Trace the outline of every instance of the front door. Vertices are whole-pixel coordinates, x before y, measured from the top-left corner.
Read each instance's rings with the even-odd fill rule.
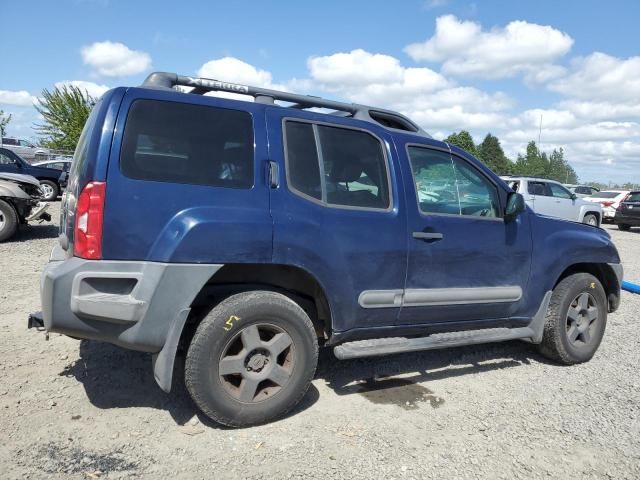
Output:
[[[469,322],[509,318],[517,313],[527,284],[531,259],[531,241],[528,215],[521,215],[515,221],[504,222],[502,207],[507,191],[500,191],[496,181],[474,165],[470,160],[443,150],[424,145],[408,144],[398,148],[406,157],[403,163],[408,212],[409,258],[405,293],[399,324],[435,324],[447,322]]]
[[[4,150],[0,150],[0,172],[13,173],[22,173],[20,166],[19,161],[14,153],[7,149],[2,149]]]
[[[270,190],[271,213],[273,218],[273,262],[301,268],[313,275],[327,293],[333,319],[332,330],[341,332],[357,328],[395,325],[400,308],[405,277],[407,253],[406,222],[403,191],[392,141],[384,129],[372,124],[307,112],[294,112],[290,109],[268,108],[267,113],[270,159],[279,165],[279,183]]]
[[[555,213],[554,216],[565,219],[575,221],[579,220],[579,207],[575,206],[575,201],[570,191],[561,185],[549,181],[548,186],[550,190]]]

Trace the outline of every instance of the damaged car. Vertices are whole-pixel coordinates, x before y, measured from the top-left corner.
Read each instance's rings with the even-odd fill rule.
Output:
[[[15,235],[20,225],[27,225],[29,221],[42,220],[50,221],[51,217],[46,211],[48,204],[42,201],[43,193],[39,181],[34,177],[27,175],[7,173],[0,173],[0,242],[6,241]]]

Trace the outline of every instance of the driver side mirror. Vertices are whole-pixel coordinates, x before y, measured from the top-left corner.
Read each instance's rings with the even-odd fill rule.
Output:
[[[578,197],[575,193],[571,193],[571,200],[576,200]]]
[[[506,222],[509,222],[515,220],[519,214],[525,210],[525,202],[523,197],[520,193],[513,192],[509,193],[505,210],[504,218]]]

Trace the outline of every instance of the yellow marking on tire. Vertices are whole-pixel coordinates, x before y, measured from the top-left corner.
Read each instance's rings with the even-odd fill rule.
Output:
[[[590,287],[591,289],[595,289],[596,288],[595,283],[596,282],[591,282]]]
[[[225,323],[223,327],[225,331],[229,331],[233,328],[234,322],[240,321],[240,317],[233,315],[231,315]]]

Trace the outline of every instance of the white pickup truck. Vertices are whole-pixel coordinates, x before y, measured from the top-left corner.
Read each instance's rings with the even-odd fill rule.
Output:
[[[523,195],[526,204],[536,212],[541,214],[597,226],[602,223],[602,209],[599,204],[583,200],[579,198],[560,183],[552,180],[530,177],[505,176],[501,178],[515,191]]]

